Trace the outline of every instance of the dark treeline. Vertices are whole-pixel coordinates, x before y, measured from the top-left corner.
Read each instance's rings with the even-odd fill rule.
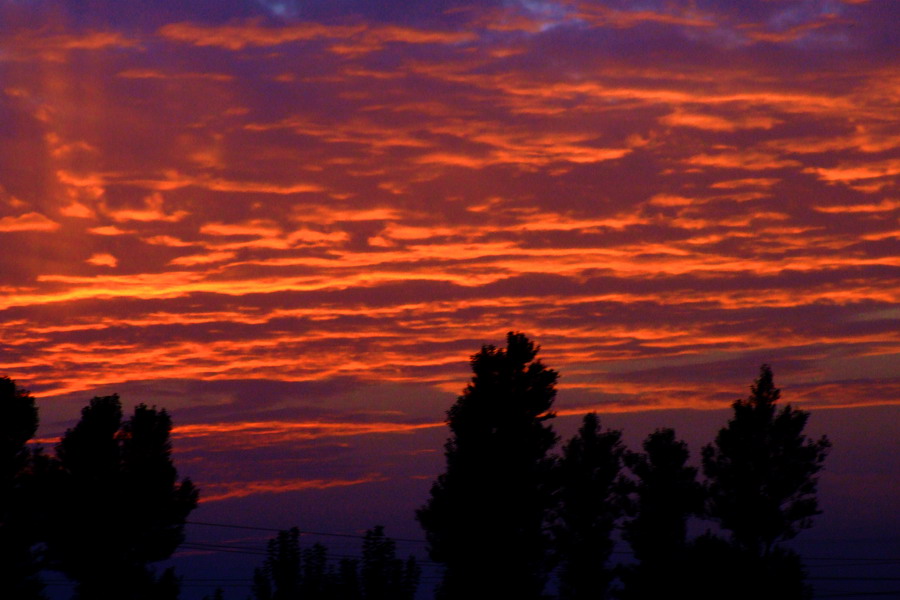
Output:
[[[785,545],[819,515],[816,480],[831,445],[826,437],[813,441],[803,434],[809,414],[783,405],[770,368],[763,364],[747,398],[733,402],[733,416],[701,453],[700,469],[689,464],[690,451],[673,429],[658,429],[645,439],[639,452],[624,447],[621,431],[605,429],[596,413],[585,414],[577,433],[563,444],[551,425],[558,373],[537,359],[539,348],[522,334],[509,332],[505,349],[487,345],[472,357],[473,378],[447,413],[446,471],[434,481],[428,500],[415,514],[426,534],[430,558],[445,567],[436,600],[547,600],[689,598],[696,599],[805,599],[811,596],[801,558]],[[177,600],[181,581],[171,569],[158,573],[151,564],[169,558],[183,540],[185,519],[198,503],[198,491],[188,478],[180,481],[171,459],[171,421],[167,411],[140,405],[124,420],[118,396],[95,397],[49,455],[29,442],[39,426],[34,398],[8,378],[0,378],[0,554],[0,598],[45,599],[39,572],[54,569],[76,582],[74,600]],[[301,548],[298,528],[282,531],[268,543],[267,556],[254,575],[251,600],[414,600],[421,572],[414,558],[398,558],[394,542],[377,526],[366,532],[358,558],[334,557],[320,544]],[[633,560],[612,561],[618,539],[629,545]],[[690,538],[689,521],[708,524],[704,534]],[[222,600],[219,589],[209,599]]]
[[[0,377],[0,600],[46,600],[45,587],[40,576],[42,571],[58,571],[75,583],[73,600],[178,600],[182,581],[171,568],[158,573],[151,564],[169,558],[183,541],[186,518],[198,506],[199,492],[188,477],[180,481],[171,456],[171,419],[166,410],[139,404],[125,420],[118,395],[96,397],[82,410],[79,422],[65,433],[51,455],[30,441],[38,430],[39,416],[34,397],[7,377]],[[360,558],[334,560],[322,544],[300,549],[298,528],[283,531],[268,543],[266,561],[254,574],[251,600],[413,600],[421,573],[415,558],[398,559],[394,543],[378,525],[364,534]],[[217,589],[212,598],[223,599],[224,593]]]
[[[419,583],[421,571],[414,557],[403,560],[396,556],[395,542],[386,536],[380,525],[366,532],[363,538],[360,558],[342,558],[336,563],[330,560],[325,546],[318,543],[302,550],[299,543],[300,531],[296,528],[281,532],[269,542],[266,559],[262,567],[255,569],[252,600],[413,600]]]
[[[604,429],[596,413],[585,414],[577,434],[553,453],[560,440],[551,426],[558,374],[536,359],[539,348],[520,333],[509,333],[506,348],[485,346],[471,358],[472,380],[446,415],[451,434],[445,446],[446,470],[432,485],[429,500],[416,514],[428,540],[430,557],[446,567],[437,595],[438,600],[475,600],[501,598],[535,600],[553,597],[547,590],[556,588],[558,600],[686,598],[696,599],[803,599],[811,596],[800,557],[784,544],[810,525],[818,513],[817,477],[830,447],[827,437],[811,441],[803,433],[809,413],[777,405],[780,395],[768,365],[763,365],[748,397],[733,403],[733,415],[711,443],[702,448],[702,482],[696,468],[688,465],[689,449],[672,429],[658,429],[646,438],[639,453],[625,448],[620,431]],[[610,559],[618,537],[629,543],[634,560],[618,565]],[[706,532],[695,539],[688,539],[688,520],[701,518],[709,524]]]

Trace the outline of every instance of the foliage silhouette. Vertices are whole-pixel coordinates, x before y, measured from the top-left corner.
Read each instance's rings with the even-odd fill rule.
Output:
[[[800,531],[812,525],[812,517],[819,514],[817,496],[817,473],[821,470],[831,444],[825,435],[814,441],[802,434],[810,414],[787,405],[778,410],[776,404],[780,397],[780,390],[774,386],[772,370],[768,365],[761,365],[759,376],[751,387],[750,397],[733,403],[734,416],[718,434],[714,443],[703,448],[703,470],[709,481],[709,515],[726,530],[746,572],[744,576],[752,579],[758,592],[771,598],[777,589],[802,588],[803,572],[799,559],[780,544],[795,537]]]
[[[624,458],[627,466],[635,478],[631,491],[633,496],[626,511],[631,518],[623,524],[623,538],[628,541],[638,565],[622,570],[623,589],[618,597],[636,600],[669,596],[682,596],[689,587],[688,565],[686,559],[688,518],[702,513],[704,498],[704,488],[697,480],[697,468],[687,466],[689,453],[686,442],[676,440],[674,429],[658,429],[643,441],[643,453],[627,452]]]
[[[343,558],[339,561],[338,568],[332,583],[332,597],[336,600],[361,600],[362,596],[361,587],[361,583],[358,570],[358,561],[354,559]]]
[[[708,532],[688,545],[684,561],[685,567],[684,584],[677,595],[694,600],[720,600],[724,597],[734,600],[756,600],[763,598],[774,600],[807,600],[812,598],[811,589],[804,583],[805,573],[799,555],[791,550],[776,546],[768,556],[759,556],[724,539]]]
[[[751,388],[751,396],[733,403],[734,415],[726,427],[720,430],[714,443],[703,448],[703,470],[709,481],[709,512],[730,534],[735,544],[757,556],[770,554],[777,543],[794,538],[801,530],[811,526],[813,516],[819,514],[817,498],[817,474],[821,469],[830,447],[827,436],[813,442],[802,433],[810,414],[788,406],[775,410],[781,391],[774,386],[772,371],[768,365],[762,365],[759,377]]]
[[[257,597],[261,600],[282,600],[293,599],[299,596],[301,576],[301,554],[299,544],[299,531],[296,527],[289,530],[279,532],[276,537],[268,541],[267,556],[263,569],[257,571],[254,578],[255,586],[259,585]]]
[[[94,398],[82,412],[81,420],[66,432],[56,449],[59,468],[54,484],[59,503],[47,541],[50,564],[77,582],[76,597],[87,600],[163,598],[177,598],[179,582],[170,569],[157,577],[147,565],[169,557],[183,539],[183,528],[186,517],[197,506],[198,492],[188,478],[178,483],[177,472],[172,462],[170,440],[171,421],[167,412],[141,404],[135,408],[133,416],[123,422],[121,404],[117,395]]]
[[[328,568],[327,550],[324,545],[317,543],[311,547],[301,551],[302,565],[300,587],[300,598],[327,598],[333,575],[329,573]]]
[[[470,359],[474,377],[446,415],[451,435],[445,445],[446,471],[433,484],[428,502],[417,511],[417,517],[426,533],[431,558],[447,567],[438,594],[441,599],[515,598],[519,600],[540,599],[550,566],[550,540],[545,528],[553,502],[552,472],[554,461],[548,454],[558,440],[549,423],[558,374],[535,359],[539,348],[520,333],[509,332],[505,350],[487,344]]]
[[[336,566],[330,563],[326,547],[318,543],[301,550],[299,540],[301,532],[296,528],[281,532],[269,542],[263,566],[255,570],[252,591],[254,600],[413,600],[419,582],[420,570],[414,558],[410,557],[406,562],[396,557],[395,543],[384,534],[383,527],[378,526],[366,532],[363,539],[361,560],[341,559]]]
[[[420,570],[412,555],[406,562],[396,557],[395,542],[384,535],[383,526],[377,526],[366,532],[363,540],[362,559],[360,570],[362,597],[366,600],[412,600],[419,582]]]
[[[39,473],[47,466],[46,458],[38,451],[31,451],[27,444],[37,431],[39,420],[35,401],[28,391],[17,386],[15,382],[6,377],[0,377],[0,558],[0,596],[28,600],[43,599],[43,586],[38,575],[41,565],[34,547],[40,541],[41,517],[38,507],[46,496],[41,493]]]
[[[621,441],[621,432],[614,430],[601,431],[600,419],[595,412],[583,416],[582,424],[576,436],[566,443],[558,468],[560,486],[554,531],[560,563],[559,578],[559,597],[563,600],[574,600],[607,598],[614,571],[606,566],[614,546],[612,535],[616,523],[623,513],[625,485],[621,473],[626,450]]]

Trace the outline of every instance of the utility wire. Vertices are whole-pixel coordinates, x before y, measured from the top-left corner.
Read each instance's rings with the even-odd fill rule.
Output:
[[[228,524],[194,521],[185,521],[185,524],[215,527],[274,532],[281,532],[286,529],[280,529],[264,527]],[[304,530],[299,530],[300,535],[311,535],[348,538],[364,539],[366,535],[339,533],[323,532]],[[387,536],[396,542],[427,543],[426,540],[405,538],[398,538]]]

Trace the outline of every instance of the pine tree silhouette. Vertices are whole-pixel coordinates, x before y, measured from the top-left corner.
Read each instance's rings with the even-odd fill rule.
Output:
[[[474,377],[446,416],[452,434],[445,445],[446,471],[434,482],[428,502],[416,514],[426,533],[431,558],[447,567],[438,597],[447,599],[513,598],[527,600],[541,598],[550,565],[550,541],[545,528],[553,502],[552,476],[553,458],[548,454],[558,439],[549,424],[558,374],[535,359],[539,348],[520,333],[508,333],[506,349],[486,345],[470,359]]]
[[[554,529],[560,562],[559,585],[560,600],[578,600],[608,598],[610,584],[614,577],[613,569],[607,566],[614,544],[612,534],[617,521],[623,513],[625,484],[620,474],[626,449],[621,441],[621,432],[615,430],[601,431],[600,419],[595,412],[583,416],[582,425],[577,434],[564,447],[558,470],[559,481],[561,485],[558,498],[557,519]]]
[[[762,365],[749,397],[733,404],[734,416],[718,434],[714,442],[703,449],[703,471],[709,481],[709,513],[729,534],[731,565],[718,571],[719,576],[731,570],[738,579],[748,582],[736,593],[743,597],[800,598],[809,593],[803,586],[804,573],[798,555],[781,545],[812,525],[812,518],[819,513],[817,497],[817,473],[821,470],[831,445],[826,436],[814,441],[802,434],[810,414],[787,405],[778,410],[777,405],[781,391],[774,386],[772,370],[768,365]],[[702,555],[727,556],[721,544],[708,536],[697,545]]]
[[[689,455],[686,443],[677,440],[673,429],[658,429],[643,441],[643,453],[627,452],[624,461],[636,479],[631,488],[633,497],[627,510],[631,518],[623,524],[623,536],[629,543],[638,562],[636,566],[623,570],[622,577],[625,586],[619,597],[631,600],[671,596],[688,598],[689,580],[687,558],[687,522],[690,517],[701,514],[705,497],[703,487],[697,480],[697,468],[687,466]]]

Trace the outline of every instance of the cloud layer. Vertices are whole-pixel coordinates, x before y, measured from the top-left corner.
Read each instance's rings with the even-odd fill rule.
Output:
[[[0,369],[48,401],[47,422],[58,431],[93,393],[128,390],[175,409],[184,445],[210,435],[228,447],[406,432],[435,426],[468,377],[467,358],[484,343],[501,343],[506,330],[524,331],[543,345],[544,361],[561,372],[560,412],[722,407],[743,394],[761,362],[771,362],[788,398],[807,407],[897,404],[900,398],[897,368],[900,225],[900,73],[891,0],[755,3],[644,3],[559,1],[549,2],[379,4],[329,3],[173,3],[153,11],[128,11],[128,1],[81,12],[62,3],[3,3],[0,15],[0,238]],[[380,480],[379,470],[274,479],[247,490],[322,488]],[[265,399],[250,391],[262,382],[278,387]],[[215,498],[237,497],[224,482]]]

